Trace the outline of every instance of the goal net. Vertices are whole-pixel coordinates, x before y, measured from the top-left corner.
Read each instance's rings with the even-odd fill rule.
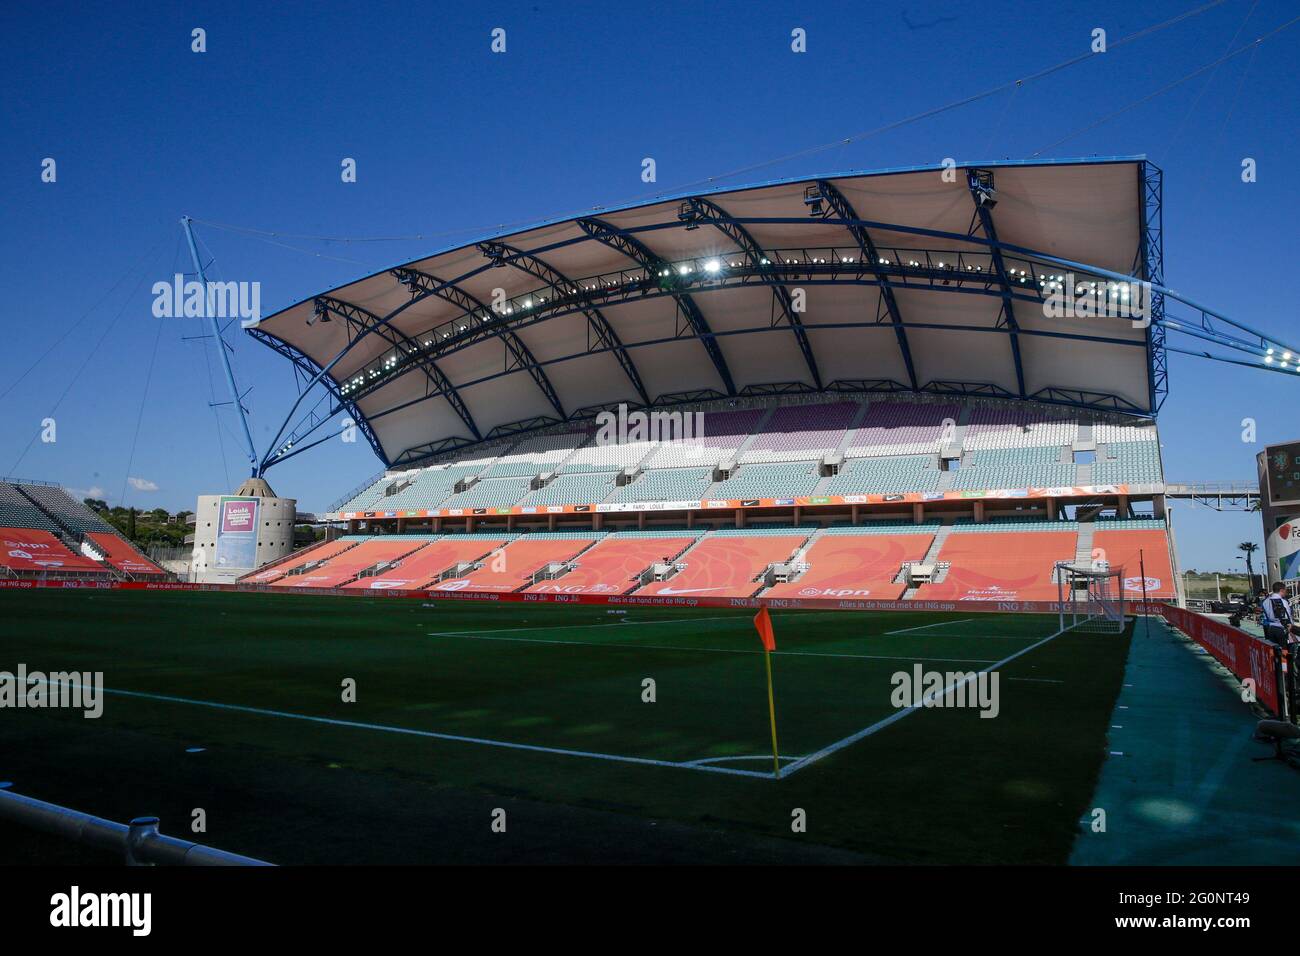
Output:
[[[1122,633],[1125,626],[1125,608],[1123,592],[1123,569],[1081,567],[1063,562],[1056,565],[1056,575],[1058,586],[1061,629],[1073,629],[1083,632],[1113,634]]]

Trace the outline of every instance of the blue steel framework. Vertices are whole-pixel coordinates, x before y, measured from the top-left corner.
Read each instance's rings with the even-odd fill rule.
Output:
[[[450,437],[405,449],[390,461],[373,432],[372,421],[430,399],[445,397],[455,406],[456,389],[446,380],[423,395],[365,417],[355,403],[418,365],[428,376],[437,359],[491,338],[502,341],[508,354],[504,370],[457,386],[460,390],[524,368],[546,393],[545,367],[584,355],[613,351],[634,385],[640,382],[629,352],[679,339],[697,339],[705,347],[729,395],[906,392],[1024,398],[1045,403],[1153,417],[1168,393],[1167,350],[1287,373],[1290,365],[1269,365],[1281,342],[1163,287],[1162,171],[1141,157],[1081,162],[1139,162],[1140,239],[1132,273],[1122,274],[998,241],[988,205],[980,202],[975,174],[1010,162],[967,167],[976,210],[967,235],[860,218],[827,178],[782,180],[813,183],[830,210],[822,212],[806,198],[821,221],[843,226],[855,243],[845,249],[764,250],[749,234],[747,225],[800,225],[806,218],[732,216],[703,196],[683,197],[676,219],[620,229],[600,219],[577,219],[584,235],[525,251],[488,239],[476,244],[489,261],[449,281],[401,267],[388,271],[411,288],[413,298],[385,316],[366,315],[349,344],[323,367],[265,330],[249,329],[251,335],[293,360],[307,389],[322,383],[333,408],[323,416],[313,410],[279,443],[303,396],[295,403],[257,469],[258,473],[323,441],[301,441],[340,411],[349,413],[386,466],[412,464],[438,454],[564,422],[586,420],[604,405],[564,413],[556,398],[550,400],[559,417],[535,416],[481,433],[461,414],[473,437]],[[806,284],[862,285],[879,287],[885,310],[873,320],[819,324],[818,330],[893,325],[910,380],[821,380],[804,328],[789,303],[788,282]],[[1041,305],[1050,287],[1041,283],[1050,268],[1073,270],[1091,282],[1150,282],[1152,316],[1143,341],[1019,328],[1011,308],[1015,301]],[[1149,406],[1143,409],[1117,395],[1051,386],[1026,395],[1018,339],[1027,334],[1145,348],[1150,371]],[[917,381],[906,337],[909,328],[988,332],[1009,336],[1020,394],[985,382]],[[718,337],[793,331],[814,382],[773,382],[736,389],[716,344]],[[328,371],[364,336],[391,330],[391,321],[409,306],[433,294],[453,302],[463,313],[401,343],[393,342],[394,353],[344,384],[333,381]],[[904,321],[892,291],[897,288],[990,296],[1001,300],[1000,318],[994,328]],[[779,312],[767,326],[713,332],[694,301],[697,296],[753,283],[771,287]],[[686,319],[669,338],[623,345],[599,313],[600,305],[671,296]],[[654,255],[638,236],[668,229],[696,228],[710,224],[737,243],[738,252],[711,257],[726,264],[710,274],[702,257],[670,263]],[[518,338],[519,329],[575,312],[586,315],[593,328],[584,352],[537,363]],[[625,253],[636,268],[576,280],[553,271],[539,256],[588,240],[601,242]],[[494,311],[458,287],[483,270],[513,264],[546,284],[542,288],[512,298]],[[876,247],[869,235],[875,230],[983,246],[982,253]],[[1259,357],[1253,362],[1165,345],[1168,329]],[[661,395],[643,407],[666,408],[725,396],[713,388]],[[1198,319],[1184,323],[1165,315],[1166,297],[1198,311]]]

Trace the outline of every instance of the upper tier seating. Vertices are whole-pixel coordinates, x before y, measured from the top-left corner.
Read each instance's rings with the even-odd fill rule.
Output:
[[[439,537],[413,553],[401,559],[398,565],[377,575],[359,578],[343,587],[358,590],[422,589],[431,585],[440,574],[456,566],[481,560],[506,543],[512,535],[470,534],[453,534]]]
[[[133,577],[142,577],[165,576],[166,572],[139,552],[127,541],[115,534],[100,532],[88,532],[87,537],[93,546],[105,555],[105,561],[115,568]]]
[[[780,498],[810,495],[820,481],[818,464],[810,462],[788,463],[744,464],[727,480],[714,484],[708,492],[708,497],[712,499],[750,499],[768,497]]]
[[[560,474],[546,486],[529,493],[520,503],[525,506],[567,504],[593,504],[603,501],[613,488],[617,472],[586,472],[574,474]]]
[[[950,487],[954,489],[987,489],[1068,486],[1077,482],[1077,465],[1060,461],[1061,447],[1037,447],[1003,448],[972,452],[970,464],[953,473]]]
[[[498,478],[482,479],[465,491],[454,495],[442,502],[439,507],[446,509],[463,509],[509,507],[519,503],[522,498],[529,492],[530,478]]]
[[[612,502],[673,501],[699,501],[704,499],[706,492],[712,483],[712,468],[663,468],[647,470],[633,482],[613,490],[607,501]]]
[[[572,451],[585,443],[592,433],[583,431],[560,434],[538,436],[526,439],[508,453],[501,455],[493,465],[484,472],[483,478],[499,478],[525,476],[530,477],[556,470]]]
[[[17,487],[39,506],[52,515],[57,522],[78,536],[91,531],[114,534],[115,529],[81,502],[76,500],[60,487],[29,484],[21,484]]]
[[[1092,468],[1093,484],[1128,483],[1158,483],[1163,481],[1161,470],[1158,443],[1153,441],[1133,441],[1129,442],[1112,442],[1104,446],[1105,457],[1099,456]]]
[[[1142,569],[1146,569],[1146,598],[1164,600],[1175,598],[1176,582],[1170,559],[1170,547],[1163,520],[1157,519],[1121,520],[1103,520],[1095,522],[1092,543],[1094,561],[1105,560],[1113,570],[1123,569],[1123,586],[1125,600],[1141,600],[1143,596]]]
[[[525,590],[535,593],[589,594],[615,595],[626,593],[636,585],[642,572],[655,563],[669,563],[699,538],[699,532],[621,532],[610,535],[580,555],[575,568],[557,579],[539,582]]]
[[[749,597],[762,586],[755,580],[771,564],[786,561],[811,533],[806,529],[780,529],[772,532],[721,531],[713,532],[684,554],[680,560],[685,568],[669,579],[651,583],[636,591],[637,595]]]
[[[570,560],[604,535],[597,532],[559,533],[530,533],[514,539],[503,550],[488,557],[480,569],[463,577],[451,579],[431,586],[432,591],[486,591],[509,592],[519,590],[532,583],[531,578],[536,572],[552,563],[560,563]]]
[[[641,441],[620,443],[616,442],[598,444],[594,442],[575,451],[564,463],[561,470],[566,473],[617,471],[637,465],[658,447],[658,442]]]
[[[283,577],[273,582],[274,587],[295,587],[336,588],[357,577],[360,572],[382,562],[393,561],[420,548],[427,539],[415,539],[405,536],[383,536],[363,540],[355,546],[333,556],[320,565],[302,574]]]
[[[824,455],[837,449],[861,407],[856,401],[823,404],[791,405],[778,408],[761,431],[740,455],[741,462],[820,460]]]
[[[954,429],[962,408],[956,404],[913,403],[896,401],[872,400],[860,424],[851,437],[845,452],[846,457],[891,456],[938,452],[946,438],[951,439],[951,431],[945,436],[945,430]]]
[[[1071,417],[1060,409],[983,400],[971,405],[889,397],[671,414],[693,415],[690,431],[703,437],[668,441],[604,442],[597,428],[524,438],[516,444],[498,444],[473,452],[476,458],[387,474],[339,508],[348,512],[491,508],[643,502],[799,497],[820,491],[830,495],[1068,487],[1080,484],[1080,466],[1089,484],[1146,483],[1161,481],[1155,425],[1092,423],[1090,435],[1097,448],[1096,462],[1076,466],[1071,451],[1089,414]],[[822,485],[810,469],[835,450],[844,453],[840,473]],[[960,442],[965,463],[946,478],[936,455]],[[731,480],[709,489],[707,477],[718,464],[735,460],[741,465]],[[606,485],[606,478],[630,468],[643,472],[629,486]],[[534,492],[529,479],[554,472],[562,479]],[[477,486],[455,496],[457,481],[478,477]],[[756,465],[777,466],[772,472],[754,470]],[[569,477],[599,475],[589,481]]]
[[[1151,424],[1137,425],[1101,423],[1095,423],[1093,427],[1093,441],[1099,444],[1105,444],[1113,442],[1148,441],[1157,441],[1158,437],[1156,427]]]
[[[357,544],[358,538],[345,537],[336,540],[319,542],[295,553],[276,563],[241,577],[237,583],[254,584],[269,584],[308,564],[327,559]]]
[[[1058,586],[1054,579],[1054,567],[1057,561],[1073,562],[1076,556],[1077,525],[1072,522],[1021,522],[956,524],[940,550],[936,560],[950,565],[943,582],[919,586],[915,596],[919,600],[1044,601],[1055,601],[1059,598]],[[1049,525],[1054,530],[1032,530]]]
[[[908,585],[894,582],[904,562],[919,562],[931,546],[938,524],[900,525],[876,528],[866,527],[828,529],[801,557],[810,567],[797,581],[776,584],[762,593],[762,597],[785,598],[837,598],[867,600],[895,600],[901,597]]]
[[[868,493],[877,494],[930,491],[937,488],[942,474],[935,466],[935,459],[929,456],[910,456],[906,457],[849,459],[845,461],[839,472],[827,485],[824,492],[829,495],[860,494]]]
[[[32,528],[56,533],[60,530],[57,525],[14,486],[0,482],[0,527],[11,528]]]
[[[971,409],[965,433],[964,445],[966,449],[1024,448],[1038,446],[1062,446],[1072,444],[1078,437],[1078,421],[1050,417],[1041,410],[1008,406],[980,406]]]
[[[703,436],[687,441],[664,442],[642,466],[660,468],[683,466],[713,466],[734,455],[739,446],[745,442],[766,413],[764,408],[703,412]]]
[[[111,572],[101,564],[68,549],[61,541],[48,531],[27,527],[0,527],[0,566],[15,572],[38,572],[111,577]]]

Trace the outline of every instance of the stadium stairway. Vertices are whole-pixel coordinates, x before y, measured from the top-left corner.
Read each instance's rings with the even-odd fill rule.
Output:
[[[1095,526],[1094,522],[1081,520],[1078,525],[1079,529],[1074,564],[1079,567],[1091,567],[1093,556],[1093,545]]]
[[[947,539],[952,532],[954,526],[950,524],[944,524],[937,529],[934,538],[925,554],[918,563],[924,565],[937,565],[938,557]],[[908,587],[904,592],[901,599],[908,600],[916,597],[918,587]]]
[[[682,530],[675,532],[622,532],[610,534],[599,540],[569,562],[569,568],[561,575],[536,582],[525,588],[528,593],[594,594],[627,594],[644,584],[646,572],[659,563],[672,563],[699,540],[700,532]]]

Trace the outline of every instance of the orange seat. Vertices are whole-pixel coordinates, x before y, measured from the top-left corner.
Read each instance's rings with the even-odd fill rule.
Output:
[[[1060,561],[1074,562],[1078,532],[1072,531],[992,532],[954,532],[947,538],[937,558],[938,562],[949,561],[950,567],[943,582],[919,586],[916,600],[1055,601],[1060,595],[1053,577],[1054,564]]]
[[[505,538],[489,539],[463,536],[445,538],[434,541],[402,559],[398,566],[373,577],[360,578],[343,586],[347,589],[381,590],[396,589],[422,589],[435,580],[440,573],[458,564],[474,561],[485,556],[504,544]]]
[[[787,561],[808,535],[798,533],[789,535],[730,535],[707,537],[683,556],[684,569],[670,579],[651,583],[636,591],[636,595],[694,595],[714,597],[750,597],[762,586],[755,580],[770,564]]]
[[[1093,558],[1107,560],[1112,569],[1124,569],[1123,585],[1125,600],[1141,600],[1143,596],[1142,566],[1146,574],[1146,596],[1155,600],[1175,597],[1175,582],[1170,560],[1170,550],[1167,535],[1163,530],[1148,529],[1140,530],[1117,530],[1096,530],[1093,539]]]
[[[826,535],[818,539],[804,557],[810,568],[796,582],[777,584],[763,593],[762,597],[785,598],[847,598],[896,601],[905,592],[907,584],[893,583],[904,561],[921,561],[935,537],[932,532],[915,534],[865,534]]]
[[[167,573],[136,551],[128,542],[114,534],[99,532],[91,532],[86,535],[105,555],[105,560],[115,568],[133,575],[145,574],[160,575]]]
[[[334,556],[303,574],[284,577],[274,582],[273,586],[328,588],[336,587],[355,578],[360,572],[380,562],[392,561],[420,547],[421,541],[407,538],[380,537],[367,540]]]
[[[609,537],[582,554],[575,569],[553,581],[542,581],[526,590],[535,593],[591,594],[623,594],[635,585],[641,572],[653,564],[675,557],[696,539],[693,535],[680,537],[626,538]]]
[[[271,567],[253,572],[238,579],[238,583],[261,584],[273,583],[291,571],[308,563],[330,557],[352,546],[356,542],[339,539],[331,542],[320,542],[307,548]]]
[[[74,553],[50,532],[25,528],[0,528],[0,565],[15,571],[97,573],[110,574],[104,566],[80,554]]]
[[[530,537],[526,535],[512,541],[500,552],[489,557],[480,569],[460,578],[449,579],[431,587],[432,591],[473,591],[510,592],[518,590],[531,583],[532,575],[549,563],[568,561],[593,543],[591,539]]]

